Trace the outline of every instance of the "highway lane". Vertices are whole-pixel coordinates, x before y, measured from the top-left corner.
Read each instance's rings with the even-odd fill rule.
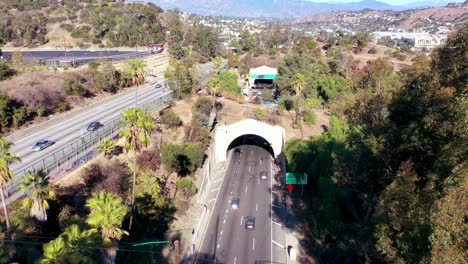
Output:
[[[280,262],[284,261],[284,249],[272,246],[271,191],[271,173],[272,167],[270,154],[265,150],[254,145],[244,145],[239,147],[241,151],[240,155],[231,154],[223,183],[219,190],[218,196],[197,258],[196,263],[220,263],[243,263],[241,264]],[[255,216],[255,230],[245,229],[246,216]],[[231,202],[233,198],[240,198],[239,210],[231,209]],[[268,180],[260,180],[260,171],[268,171]],[[276,236],[283,234],[279,232]]]
[[[70,119],[59,122],[54,122],[49,126],[42,130],[37,131],[13,140],[14,145],[11,150],[15,153],[22,159],[21,163],[12,164],[11,168],[14,172],[18,172],[43,158],[64,146],[68,145],[72,141],[81,137],[81,133],[96,133],[86,131],[87,125],[93,121],[98,121],[105,123],[118,117],[123,109],[135,106],[135,102],[136,90],[132,89],[116,96],[108,100],[100,101],[88,106],[86,110],[82,112]],[[153,85],[142,86],[138,88],[138,105],[140,106],[153,101],[162,95],[170,92],[164,87],[157,89]],[[48,139],[57,142],[48,148],[38,152],[32,151],[32,145],[40,139]]]

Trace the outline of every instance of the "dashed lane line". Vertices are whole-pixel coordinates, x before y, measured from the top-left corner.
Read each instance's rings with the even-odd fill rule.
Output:
[[[212,199],[206,202],[208,203],[212,202],[216,200],[216,198]]]
[[[280,247],[284,249],[286,247],[277,242],[273,240],[272,241],[273,243]]]
[[[241,216],[240,225],[242,225],[243,221],[243,216]]]

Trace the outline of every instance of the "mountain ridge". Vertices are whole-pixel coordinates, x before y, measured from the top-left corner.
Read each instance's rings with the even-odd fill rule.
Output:
[[[396,6],[392,5],[376,0],[364,0],[356,2],[339,3],[335,2],[331,3],[320,2],[320,3],[303,0],[203,0],[196,1],[189,0],[150,0],[165,9],[177,9],[181,11],[200,15],[221,16],[244,17],[256,17],[277,18],[286,19],[297,18],[312,14],[332,12],[333,11],[357,11],[365,9],[402,11],[409,8],[426,7],[431,5],[435,6],[439,3],[447,4],[449,2],[433,0],[425,0],[418,2],[414,2]]]

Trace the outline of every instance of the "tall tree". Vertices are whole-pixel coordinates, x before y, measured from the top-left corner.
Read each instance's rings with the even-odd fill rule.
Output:
[[[94,193],[91,198],[87,200],[86,205],[91,211],[86,221],[93,229],[92,230],[98,231],[101,235],[105,249],[103,253],[104,263],[108,264],[115,263],[117,245],[117,241],[121,239],[123,235],[128,235],[129,233],[121,228],[124,219],[128,211],[128,208],[122,204],[122,199],[111,193],[102,190],[99,194]]]
[[[305,76],[301,73],[297,73],[295,77],[293,82],[294,82],[293,86],[295,91],[296,103],[296,112],[295,123],[298,125],[299,120],[301,112],[301,99],[302,93],[307,84],[305,78]]]
[[[5,199],[6,186],[13,176],[13,172],[10,169],[10,164],[21,161],[20,158],[10,151],[10,149],[13,144],[12,142],[8,141],[2,137],[0,137],[0,193],[2,200],[3,207],[6,221],[7,229],[7,233],[9,234],[11,230],[11,227],[7,205]]]
[[[132,77],[132,81],[133,85],[139,86],[140,85],[144,82],[144,77],[146,69],[146,65],[142,59],[132,59],[128,61],[128,67],[130,74]]]
[[[123,111],[122,114],[124,118],[122,122],[124,129],[120,132],[120,136],[124,137],[126,141],[125,147],[127,151],[132,150],[133,152],[133,171],[132,188],[131,207],[132,207],[129,224],[129,230],[130,232],[133,220],[133,213],[135,197],[135,188],[137,169],[136,157],[138,153],[142,150],[142,148],[147,146],[149,138],[156,126],[152,120],[151,116],[145,113],[141,110],[137,108],[130,108]]]
[[[49,189],[49,176],[42,170],[37,171],[31,171],[23,177],[20,188],[28,193],[29,190],[29,194],[27,198],[23,200],[23,206],[30,208],[30,216],[34,219],[41,223],[47,222],[47,210],[49,209],[49,205],[48,200],[55,199],[55,193]]]

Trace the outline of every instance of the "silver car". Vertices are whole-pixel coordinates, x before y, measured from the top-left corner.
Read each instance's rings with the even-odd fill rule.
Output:
[[[37,142],[31,147],[35,151],[40,151],[48,147],[49,147],[55,143],[54,141],[48,140],[41,140]]]

